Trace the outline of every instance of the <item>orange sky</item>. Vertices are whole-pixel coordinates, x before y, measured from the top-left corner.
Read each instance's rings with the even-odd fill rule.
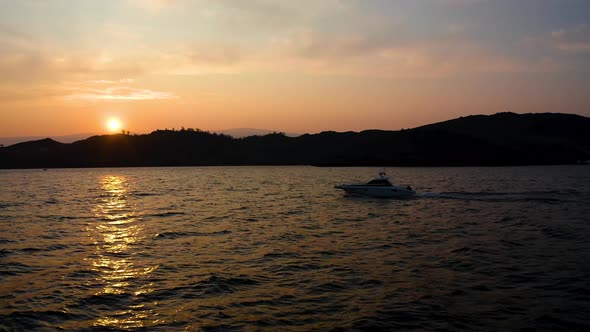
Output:
[[[204,1],[145,0],[111,1],[25,1],[0,1],[0,136],[57,135],[106,132],[105,123],[111,117],[119,118],[126,129],[139,134],[162,128],[194,127],[209,130],[248,127],[300,133],[327,130],[400,129],[471,114],[489,114],[503,111],[524,112],[560,112],[590,115],[590,3],[582,0],[537,0],[507,1],[466,0],[380,1],[327,0],[323,1],[236,0]]]

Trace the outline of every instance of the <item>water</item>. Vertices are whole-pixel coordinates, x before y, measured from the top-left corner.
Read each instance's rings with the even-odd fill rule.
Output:
[[[302,330],[518,330],[523,329],[586,330],[590,329],[590,168],[581,166],[499,168],[388,168],[396,183],[412,185],[419,193],[415,199],[399,200],[345,197],[333,184],[371,178],[379,169],[369,168],[250,167],[23,170],[0,170],[0,330],[64,329],[69,330]]]

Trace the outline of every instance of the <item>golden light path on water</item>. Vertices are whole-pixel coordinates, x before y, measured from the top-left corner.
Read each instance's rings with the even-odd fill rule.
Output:
[[[137,257],[141,252],[136,249],[139,242],[145,239],[144,227],[134,207],[128,202],[128,190],[129,184],[124,176],[108,175],[100,179],[101,196],[93,209],[94,216],[101,222],[87,228],[90,233],[96,247],[96,254],[88,258],[93,270],[99,273],[96,281],[101,285],[100,290],[96,292],[94,296],[119,296],[128,303],[125,308],[120,302],[116,304],[122,308],[109,316],[99,317],[93,324],[98,327],[130,329],[128,328],[144,327],[148,321],[157,321],[157,315],[150,310],[143,310],[144,304],[135,298],[139,295],[152,292],[152,284],[141,280],[157,269],[157,266],[142,267]]]

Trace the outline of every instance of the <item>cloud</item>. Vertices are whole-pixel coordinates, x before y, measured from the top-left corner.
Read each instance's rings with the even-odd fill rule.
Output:
[[[209,1],[205,0],[196,0],[191,2],[193,11],[199,15],[199,19],[206,23],[208,29],[212,29],[218,34],[222,34],[231,37],[237,42],[241,39],[250,41],[268,36],[272,36],[295,27],[307,26],[317,24],[322,24],[335,17],[346,19],[345,13],[351,12],[358,7],[355,0],[324,0],[320,1],[310,0],[293,1],[273,0],[250,0],[246,1],[224,0]]]
[[[103,100],[149,100],[177,98],[173,93],[138,87],[142,77],[148,76],[259,73],[270,74],[289,72],[316,75],[354,75],[398,77],[448,77],[453,75],[497,73],[520,73],[560,70],[560,53],[584,53],[590,50],[588,24],[555,31],[547,37],[545,48],[537,47],[539,52],[522,52],[528,46],[505,40],[486,41],[487,31],[471,20],[449,20],[418,23],[404,19],[405,11],[415,8],[407,5],[393,6],[389,1],[369,2],[351,0],[299,1],[260,0],[240,1],[221,0],[212,2],[201,0],[191,2],[158,0],[129,0],[125,3],[154,13],[175,7],[194,11],[196,23],[189,26],[166,26],[152,37],[151,33],[158,25],[150,26],[140,21],[113,21],[101,22],[92,40],[74,48],[45,41],[37,36],[33,37],[5,25],[0,25],[0,85],[11,85],[16,96],[18,89],[36,87],[38,92],[48,85],[61,86],[63,95],[70,99]],[[425,0],[430,7],[475,5],[486,0]],[[182,32],[168,39],[169,33],[180,27],[197,33]],[[79,86],[81,90],[73,90],[70,86]],[[201,34],[196,27],[205,27]]]
[[[185,54],[192,63],[199,64],[215,65],[216,64],[224,65],[237,63],[242,57],[243,51],[239,47],[228,45],[196,45],[185,48],[180,54]]]
[[[6,45],[10,44],[21,45],[29,45],[33,38],[29,35],[12,28],[9,26],[0,23],[0,43]]]
[[[9,27],[0,24],[0,95],[5,103],[10,102],[26,102],[26,100],[55,99],[78,100],[150,100],[173,99],[178,97],[172,93],[133,86],[136,78],[146,73],[147,69],[154,63],[153,56],[144,57],[131,55],[119,56],[103,52],[77,51],[59,49]]]
[[[153,13],[157,13],[161,11],[172,7],[176,5],[178,1],[174,0],[127,0],[128,4],[134,7]]]
[[[142,89],[127,87],[108,87],[110,88],[98,89],[80,89],[81,91],[72,94],[66,97],[66,99],[73,100],[79,99],[86,100],[119,100],[126,101],[149,100],[170,99],[179,98],[171,93],[151,90],[147,89]]]
[[[484,3],[488,1],[489,0],[431,0],[437,3],[441,3],[447,5],[458,6],[471,5]]]
[[[121,59],[115,59],[101,52],[63,50],[53,47],[42,40],[37,40],[24,34],[0,27],[0,84],[38,84],[50,82],[69,80],[76,78],[81,79],[100,76],[101,77],[116,78],[140,75],[144,70],[138,63],[136,59],[127,58]]]
[[[150,89],[132,87],[128,85],[135,81],[132,79],[122,79],[117,81],[107,80],[94,80],[88,81],[86,86],[66,87],[66,89],[72,91],[64,97],[67,100],[101,100],[105,101],[112,100],[126,101],[149,100],[172,99],[178,98],[177,96],[171,93],[167,92],[150,90]]]
[[[343,34],[332,36],[325,35],[316,31],[307,29],[296,30],[286,37],[278,38],[273,41],[276,47],[280,48],[284,52],[308,58],[339,57],[346,57],[361,56],[373,53],[385,49],[389,48],[394,41],[377,35],[365,34]]]
[[[551,34],[551,40],[555,48],[559,49],[561,51],[571,53],[585,53],[590,52],[590,26],[587,24],[581,24],[571,28],[555,30]]]
[[[31,87],[20,87],[16,89],[9,87],[0,87],[0,99],[2,103],[13,102],[20,102],[39,101],[41,100],[46,101],[51,99],[62,98],[65,94],[64,90],[59,87],[53,86],[33,86]]]
[[[421,39],[411,40],[401,38],[394,34],[363,34],[359,33],[330,35],[315,30],[298,30],[285,37],[277,39],[273,42],[277,53],[266,62],[270,64],[275,62],[277,68],[289,68],[294,71],[302,71],[314,74],[347,74],[358,75],[419,78],[432,77],[447,77],[455,75],[495,73],[549,72],[559,69],[559,64],[547,58],[531,59],[505,55],[485,45],[477,43],[450,30],[446,36],[443,32],[436,40]]]
[[[128,78],[123,78],[125,79],[115,80],[117,81],[109,80],[92,80],[88,81],[88,83],[95,84],[115,84],[122,83],[124,84],[129,83],[133,83],[134,81],[134,79]]]

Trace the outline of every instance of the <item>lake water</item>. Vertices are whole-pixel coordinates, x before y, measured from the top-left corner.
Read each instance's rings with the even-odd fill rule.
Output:
[[[345,197],[334,184],[369,180],[380,168],[249,167],[92,169],[0,170],[0,330],[64,329],[69,330],[139,329],[153,331],[188,330],[480,330],[589,330],[590,326],[590,172],[589,166],[555,166],[547,167],[463,168],[388,168],[395,183],[410,184],[420,194],[414,199],[400,200]]]

